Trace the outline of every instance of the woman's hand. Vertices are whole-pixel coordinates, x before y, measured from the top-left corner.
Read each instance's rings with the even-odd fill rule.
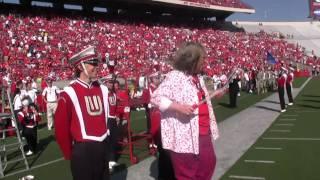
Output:
[[[189,105],[176,103],[175,102],[171,104],[170,109],[171,109],[180,113],[184,115],[189,115],[193,114],[194,110],[193,106]]]

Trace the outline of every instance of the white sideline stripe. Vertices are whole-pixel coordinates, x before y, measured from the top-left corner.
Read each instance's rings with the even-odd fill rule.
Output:
[[[291,132],[291,130],[270,130],[270,132],[285,132],[283,133],[287,132]]]
[[[299,116],[296,114],[285,114],[282,116],[293,116],[291,117],[295,116]]]
[[[54,163],[64,160],[64,158],[58,158],[60,159],[53,160],[46,163],[41,164],[34,166],[33,166],[29,169],[25,169],[18,171],[16,171],[16,172],[5,175],[4,177],[8,177],[14,175],[24,172],[29,171],[31,170],[40,168]]]
[[[274,161],[260,160],[244,160],[244,162],[249,163],[259,163],[272,164],[276,162]]]
[[[296,121],[298,119],[294,119],[285,118],[281,119],[279,120],[281,121]]]
[[[320,111],[314,111],[310,110],[308,111],[296,111],[299,113],[313,113],[320,112]]]
[[[265,178],[264,177],[260,177],[246,176],[232,175],[230,175],[229,178],[234,179],[240,179],[255,180],[265,180]]]
[[[275,126],[294,126],[294,124],[290,123],[286,124],[275,124]]]
[[[320,141],[320,138],[287,138],[279,137],[281,138],[275,137],[266,137],[261,139],[270,140],[291,140],[296,141],[294,140],[299,141]]]
[[[255,149],[260,150],[282,150],[282,148],[266,147],[255,147]]]

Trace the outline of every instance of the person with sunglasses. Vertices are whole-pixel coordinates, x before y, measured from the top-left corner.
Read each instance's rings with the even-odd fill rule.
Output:
[[[109,168],[107,168],[109,152],[108,143],[109,130],[108,121],[109,112],[108,97],[108,88],[97,81],[97,68],[99,64],[100,58],[96,52],[94,47],[91,46],[87,48],[71,57],[68,61],[74,69],[76,78],[69,86],[65,87],[63,92],[61,94],[55,116],[55,134],[57,142],[66,160],[71,160],[71,171],[74,180],[96,180],[109,179]]]

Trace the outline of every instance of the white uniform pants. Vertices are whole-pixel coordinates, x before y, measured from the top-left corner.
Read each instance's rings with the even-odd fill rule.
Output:
[[[48,102],[47,105],[47,122],[48,130],[51,130],[53,125],[53,117],[57,107],[57,102]]]

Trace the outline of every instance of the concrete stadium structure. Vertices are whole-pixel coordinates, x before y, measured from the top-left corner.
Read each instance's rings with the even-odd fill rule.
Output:
[[[280,32],[285,35],[288,34],[293,35],[293,39],[286,39],[288,42],[293,43],[297,43],[301,45],[306,48],[306,52],[309,53],[313,50],[315,54],[315,55],[320,56],[320,22],[319,22],[313,21],[315,22],[237,22],[238,26],[240,26],[244,28],[246,32],[258,32],[262,30],[269,33]],[[259,23],[263,23],[260,26]],[[234,24],[236,24],[235,21]]]

